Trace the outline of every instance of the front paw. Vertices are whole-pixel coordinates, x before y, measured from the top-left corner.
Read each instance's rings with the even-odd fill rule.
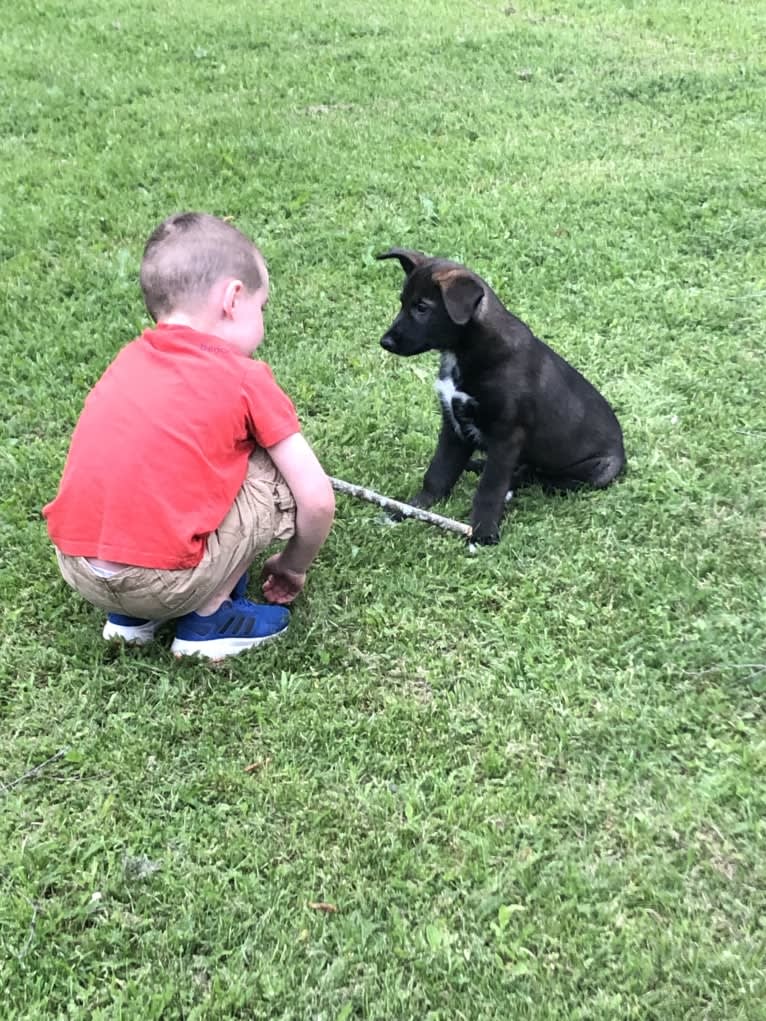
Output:
[[[410,504],[415,507],[426,510],[430,508],[439,499],[436,495],[425,490],[421,490],[411,499]]]
[[[434,501],[429,495],[421,491],[409,500],[403,500],[399,501],[407,506],[426,509],[432,505]],[[387,507],[387,516],[393,521],[400,522],[407,519],[406,513],[393,507]]]
[[[480,524],[473,527],[471,537],[469,542],[475,545],[480,545],[484,546],[495,545],[499,543],[500,536],[498,527]]]

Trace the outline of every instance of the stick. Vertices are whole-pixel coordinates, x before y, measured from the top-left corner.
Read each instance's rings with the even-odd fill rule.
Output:
[[[332,487],[337,491],[374,503],[387,510],[395,511],[405,517],[412,518],[434,525],[448,531],[454,532],[470,539],[472,532],[471,527],[463,523],[396,500],[382,495],[364,487],[349,483],[330,476]]]

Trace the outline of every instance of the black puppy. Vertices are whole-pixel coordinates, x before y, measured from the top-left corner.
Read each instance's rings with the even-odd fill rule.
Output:
[[[394,247],[376,258],[397,258],[407,276],[401,295],[401,310],[380,343],[388,351],[405,357],[434,349],[442,352],[437,388],[442,408],[442,424],[438,445],[419,492],[411,502],[425,508],[448,495],[476,450],[486,451],[486,460],[473,503],[471,521],[474,543],[491,544],[499,540],[499,524],[507,494],[515,479],[526,475],[553,489],[570,489],[585,485],[605,488],[623,469],[625,458],[621,428],[609,404],[583,376],[530,331],[529,327],[507,310],[486,282],[461,264]]]

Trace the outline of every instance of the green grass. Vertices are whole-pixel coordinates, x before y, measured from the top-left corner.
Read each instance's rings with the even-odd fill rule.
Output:
[[[766,10],[760,0],[429,2],[91,3],[51,0],[4,10],[0,57],[0,326],[2,346],[0,544],[0,982],[3,1016],[15,1018],[502,1020],[766,1019],[766,672],[764,403]],[[146,324],[136,273],[145,236],[168,213],[188,207],[231,216],[263,246],[273,282],[264,355],[296,402],[307,434],[329,473],[405,498],[416,491],[439,427],[431,359],[393,360],[376,343],[396,309],[400,271],[371,257],[393,243],[464,260],[486,277],[515,312],[592,379],[615,405],[625,430],[630,472],[609,491],[553,499],[532,488],[515,500],[499,546],[470,558],[458,540],[414,523],[384,528],[375,508],[339,496],[337,519],[284,642],[218,670],[171,661],[166,640],[140,653],[104,648],[100,617],[60,582],[39,512],[55,489],[83,397],[119,348]],[[467,519],[474,481],[465,479],[442,511]],[[13,782],[63,748],[68,752],[21,782]]]

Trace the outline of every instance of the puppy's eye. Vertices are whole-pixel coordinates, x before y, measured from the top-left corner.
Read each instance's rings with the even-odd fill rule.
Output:
[[[413,310],[416,314],[420,315],[424,315],[428,312],[430,307],[427,301],[423,300],[419,300],[414,306]]]

